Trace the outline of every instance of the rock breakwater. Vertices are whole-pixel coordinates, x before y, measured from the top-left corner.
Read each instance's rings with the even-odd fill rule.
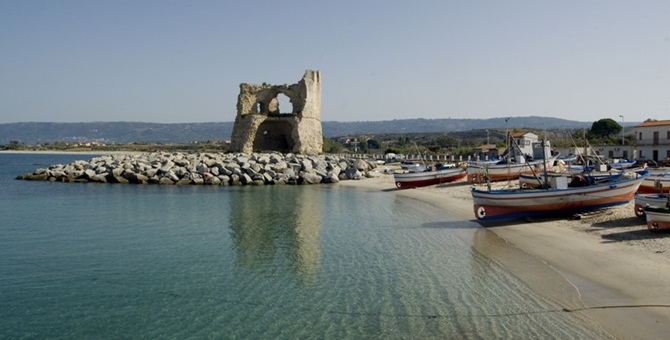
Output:
[[[58,164],[45,168],[38,168],[34,172],[18,176],[17,179],[68,182],[121,183],[175,185],[248,185],[337,183],[343,180],[357,180],[369,177],[376,177],[381,175],[376,169],[376,165],[365,160],[345,158],[333,156],[311,156],[296,154],[264,153],[245,154],[237,153],[157,153],[109,155],[95,157],[87,161],[78,160],[68,164]]]

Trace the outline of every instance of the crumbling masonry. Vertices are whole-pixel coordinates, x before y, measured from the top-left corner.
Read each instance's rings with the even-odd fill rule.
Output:
[[[302,78],[297,84],[285,85],[272,85],[264,83],[262,85],[241,83],[237,106],[237,114],[232,131],[230,151],[247,153],[273,151],[307,154],[317,154],[322,153],[323,144],[320,112],[321,106],[321,76],[320,71],[307,70]],[[278,95],[284,95],[289,98],[292,108],[290,113],[280,112]]]

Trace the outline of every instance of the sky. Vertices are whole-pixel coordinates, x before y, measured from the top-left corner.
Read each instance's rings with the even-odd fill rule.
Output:
[[[670,1],[599,1],[443,1],[358,1],[135,1],[0,1],[0,123],[25,122],[82,122],[127,121],[161,123],[234,122],[240,83],[294,84],[300,80],[307,69],[322,71],[322,121],[372,121],[416,118],[437,119],[542,116],[589,122],[605,118],[638,122],[647,119],[670,119]],[[280,102],[280,112],[291,112],[283,96]]]

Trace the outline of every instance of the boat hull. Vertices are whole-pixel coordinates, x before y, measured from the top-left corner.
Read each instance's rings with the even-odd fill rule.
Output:
[[[450,168],[431,171],[417,172],[399,173],[395,173],[394,176],[396,187],[401,188],[412,188],[437,184],[456,181],[465,178],[466,174],[466,170],[463,168],[457,167],[459,168]]]
[[[640,194],[638,188],[638,193],[634,197],[634,210],[637,217],[642,218],[646,217],[645,211],[645,207],[649,206],[652,207],[665,207],[668,202],[668,194]]]
[[[487,182],[487,177],[489,182],[504,181],[518,179],[521,173],[531,173],[534,171],[539,171],[543,166],[543,161],[535,161],[527,163],[499,164],[489,165],[469,165],[467,171],[467,183],[483,183]],[[548,165],[553,163],[553,159],[547,162]],[[545,170],[551,171],[551,167],[549,167]]]
[[[646,179],[642,182],[637,192],[643,194],[660,193],[658,192],[668,193],[670,190],[670,174],[666,173],[661,174],[652,174]]]
[[[519,175],[519,187],[524,188],[539,188],[545,185],[545,178],[544,174],[540,173],[524,172]],[[568,181],[572,180],[576,176],[582,174],[578,173],[547,173],[547,184],[551,183],[551,179],[555,177],[564,177],[568,179]],[[602,172],[598,172],[582,176],[591,179],[594,181],[599,181],[612,176],[616,173]]]
[[[613,169],[623,170],[624,169],[628,169],[632,168],[635,164],[635,162],[614,162],[616,163],[611,163],[610,166]]]
[[[665,207],[646,207],[645,212],[647,224],[648,229],[653,232],[670,229],[670,209]]]
[[[472,190],[474,216],[479,220],[491,220],[571,213],[591,210],[624,204],[633,199],[634,195],[643,179],[649,175],[649,171],[641,171],[632,174],[633,178],[622,179],[588,186],[553,190],[528,189],[486,191],[476,189]]]

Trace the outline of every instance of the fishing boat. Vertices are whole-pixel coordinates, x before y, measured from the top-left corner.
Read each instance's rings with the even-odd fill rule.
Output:
[[[614,162],[609,163],[609,164],[612,169],[616,169],[620,170],[624,169],[628,169],[634,166],[636,162],[634,161],[629,161],[625,159],[621,159]]]
[[[414,168],[421,166],[421,163],[417,162],[409,161],[401,161],[400,164],[401,169],[405,169]]]
[[[416,172],[394,173],[394,178],[396,187],[401,188],[411,188],[456,181],[465,178],[466,174],[466,169],[459,166],[454,166],[450,167],[446,166],[439,166],[429,170]]]
[[[645,214],[647,223],[647,227],[650,231],[655,232],[665,229],[670,229],[670,208],[663,206],[660,207],[656,206],[646,206],[644,209]]]
[[[524,172],[519,175],[519,188],[538,188],[547,187],[556,177],[565,177],[569,183],[576,181],[586,181],[592,183],[596,183],[607,179],[616,173],[610,172],[597,172],[570,171],[566,172],[548,172],[545,177],[544,172]]]
[[[668,194],[661,193],[649,194],[640,194],[639,192],[634,195],[634,210],[637,217],[644,218],[646,214],[645,213],[645,207],[665,207],[668,203]]]
[[[543,162],[542,160],[537,160],[537,161],[505,163],[504,161],[489,165],[469,165],[467,170],[468,180],[469,183],[483,183],[488,181],[492,182],[518,179],[521,173],[527,172],[530,173],[537,170],[542,166]],[[553,159],[549,161],[553,162]]]
[[[658,173],[660,172],[653,171],[651,175],[642,182],[638,190],[638,192],[642,194],[657,193],[661,192],[664,193],[668,193],[670,190],[670,173],[665,171]],[[660,186],[660,191],[658,190]]]
[[[549,142],[543,140],[539,141],[536,134],[519,132],[508,136],[510,140],[508,143],[508,148],[502,156],[500,161],[494,164],[469,164],[467,171],[467,179],[468,183],[480,183],[513,180],[518,179],[521,173],[539,171],[539,169],[550,170],[555,160],[559,155],[552,154]]]
[[[622,172],[596,183],[583,182],[567,183],[567,177],[555,177],[549,189],[513,189],[491,190],[472,189],[473,205],[474,214],[478,220],[488,220],[530,217],[544,215],[552,215],[587,211],[624,204],[633,199],[634,195],[642,181],[649,176],[649,170],[641,170],[634,172]]]
[[[569,155],[557,157],[557,160],[561,160],[562,161],[566,164],[571,164],[575,163],[578,159],[578,155],[570,154]]]

